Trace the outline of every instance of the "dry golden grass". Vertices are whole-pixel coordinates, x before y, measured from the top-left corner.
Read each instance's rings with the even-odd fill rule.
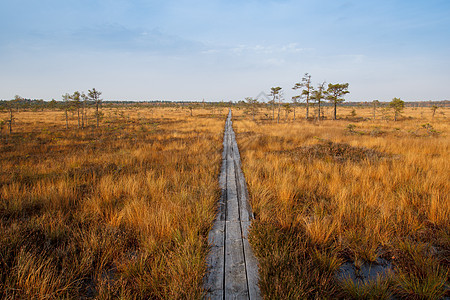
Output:
[[[304,120],[304,109],[297,110],[297,119],[294,123],[290,112],[288,120],[277,124],[269,119],[272,111],[261,109],[255,121],[242,109],[234,111],[234,124],[241,153],[243,169],[248,184],[251,202],[256,218],[251,230],[251,241],[260,263],[261,289],[266,298],[388,298],[393,295],[409,298],[441,298],[445,292],[448,297],[450,257],[450,121],[447,117],[450,113],[450,108],[441,108],[433,119],[430,108],[407,108],[399,122],[383,120],[380,113],[375,120],[370,120],[373,112],[371,108],[356,108],[352,115],[352,108],[339,108],[337,121],[330,120],[331,109],[326,109],[325,115],[329,119],[318,122]],[[357,271],[366,266],[377,266],[382,261],[391,271],[379,278],[344,279],[339,277],[339,270],[351,263]],[[391,112],[384,111],[385,120]]]
[[[227,110],[194,110],[194,116],[187,110],[172,108],[119,108],[104,109],[105,116],[100,128],[95,130],[93,118],[86,129],[77,129],[76,115],[70,114],[70,130],[65,130],[64,113],[60,111],[16,112],[12,136],[7,136],[4,127],[0,144],[0,296],[7,299],[19,298],[40,299],[69,298],[153,298],[168,299],[199,298],[203,295],[202,280],[206,268],[205,259],[208,250],[207,235],[215,216],[216,202],[219,196],[217,179],[221,158],[223,128]],[[0,119],[8,118],[6,113],[0,113]]]

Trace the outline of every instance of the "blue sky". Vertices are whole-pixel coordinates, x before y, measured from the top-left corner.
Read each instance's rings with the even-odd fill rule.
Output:
[[[0,99],[11,99],[17,94],[27,98],[60,99],[63,93],[95,88],[103,92],[104,99],[143,100],[161,99],[170,100],[236,100],[256,96],[262,91],[268,92],[272,86],[282,86],[288,101],[295,93],[292,88],[305,72],[309,72],[315,85],[321,82],[350,84],[347,99],[351,101],[389,100],[396,96],[406,100],[435,100],[450,99],[450,0],[436,0],[345,1],[337,0],[306,1],[300,0],[178,0],[0,0]]]

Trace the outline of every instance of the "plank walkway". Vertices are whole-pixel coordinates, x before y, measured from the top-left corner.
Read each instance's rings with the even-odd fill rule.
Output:
[[[257,261],[252,252],[248,239],[248,231],[253,215],[248,199],[248,194],[245,179],[242,172],[239,152],[232,125],[230,110],[226,121],[223,146],[222,163],[219,181],[220,187],[222,192],[216,219],[208,237],[211,248],[207,261],[208,265],[208,271],[205,281],[205,287],[208,291],[206,299],[261,299],[258,284],[258,268]]]

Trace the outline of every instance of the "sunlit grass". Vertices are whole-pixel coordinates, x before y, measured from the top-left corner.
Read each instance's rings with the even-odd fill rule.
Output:
[[[4,130],[0,144],[0,232],[0,298],[54,299],[59,298],[112,298],[163,299],[200,298],[203,294],[202,280],[206,270],[205,259],[208,250],[207,235],[215,216],[215,207],[219,195],[217,179],[221,161],[222,139],[226,110],[194,110],[194,116],[180,108],[105,108],[105,116],[98,130],[92,121],[86,129],[77,129],[76,115],[71,115],[69,130],[65,130],[64,113],[59,111],[17,112],[12,136],[8,136]]]
[[[399,122],[389,121],[390,111],[377,109],[377,119],[373,120],[373,110],[369,108],[348,108],[339,108],[337,121],[330,120],[331,111],[327,108],[324,115],[329,119],[307,121],[303,119],[304,110],[298,108],[296,121],[292,121],[292,113],[279,124],[271,120],[271,111],[260,109],[255,121],[243,109],[235,111],[234,124],[241,153],[243,169],[248,184],[251,202],[256,218],[251,231],[251,241],[260,263],[261,289],[266,298],[283,298],[287,295],[299,298],[388,298],[392,295],[410,298],[438,298],[448,294],[448,275],[450,246],[449,234],[450,230],[450,150],[448,109],[443,109],[433,119],[430,108],[407,108]],[[386,270],[392,275],[375,278],[355,278],[344,281],[337,275],[345,262],[352,264],[356,270],[365,270],[366,266],[378,266],[381,260],[387,262]]]

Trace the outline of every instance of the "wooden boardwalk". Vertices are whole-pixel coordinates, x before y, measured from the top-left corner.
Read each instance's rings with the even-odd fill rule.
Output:
[[[222,161],[219,183],[222,191],[217,217],[208,238],[211,249],[208,259],[208,273],[205,279],[205,287],[208,291],[206,299],[261,299],[258,284],[258,266],[248,241],[248,229],[253,216],[249,202],[245,179],[242,172],[239,152],[232,125],[230,109],[225,126]]]

